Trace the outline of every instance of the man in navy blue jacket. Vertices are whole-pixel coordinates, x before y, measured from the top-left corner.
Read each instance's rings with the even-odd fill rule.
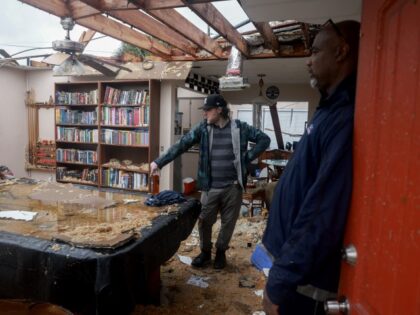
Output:
[[[330,19],[322,28],[315,38],[312,48],[312,54],[307,63],[312,86],[318,88],[321,94],[320,103],[294,154],[275,189],[263,242],[264,246],[273,258],[273,265],[270,271],[264,294],[263,304],[266,314],[295,315],[305,315],[324,314],[323,303],[327,298],[334,297],[338,287],[342,242],[352,188],[352,141],[358,44],[360,24],[354,21],[345,21],[335,24]]]

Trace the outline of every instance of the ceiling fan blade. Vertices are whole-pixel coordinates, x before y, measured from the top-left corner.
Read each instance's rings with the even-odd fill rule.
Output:
[[[88,44],[92,39],[96,33],[97,32],[89,29],[87,31],[83,31],[83,32],[80,37],[78,41],[86,47]]]
[[[96,70],[107,76],[111,76],[113,77],[117,75],[117,71],[114,71],[112,70],[100,63],[98,59],[90,57],[91,56],[85,55],[80,55],[78,58],[79,61],[86,65],[87,65]]]
[[[83,56],[92,59],[101,64],[106,64],[116,68],[126,70],[124,71],[132,72],[132,70],[117,63],[107,60],[99,58],[96,57],[91,55],[85,54],[81,55]]]
[[[12,56],[11,55],[7,53],[4,49],[0,49],[0,55],[1,55],[5,58],[10,58],[11,60]],[[18,65],[18,64],[16,60],[12,60],[10,61],[16,65]]]
[[[43,60],[41,61],[48,64],[56,65],[60,65],[61,64],[70,57],[70,55],[62,52],[58,52],[49,56]]]

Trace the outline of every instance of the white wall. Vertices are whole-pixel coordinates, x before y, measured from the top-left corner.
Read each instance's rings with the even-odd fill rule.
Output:
[[[203,115],[202,110],[197,109],[202,106],[204,99],[206,95],[197,93],[184,89],[178,89],[178,111],[183,113],[183,118],[182,125],[183,129],[188,129],[192,127],[198,123],[203,119]],[[197,178],[198,162],[198,152],[186,152],[181,156],[181,160],[180,167],[182,168],[180,171],[180,179],[175,178],[174,181],[178,180],[179,181],[178,185],[182,187],[182,179],[189,177],[196,179]],[[176,185],[173,186],[177,187]]]
[[[0,68],[0,120],[0,164],[8,166],[16,176],[21,177],[27,176],[25,169],[25,155],[28,141],[27,122],[27,110],[25,104],[25,94],[26,88],[25,71],[18,69],[4,66]]]
[[[174,127],[176,104],[176,92],[179,82],[175,81],[161,81],[160,108],[160,154],[164,153],[175,141],[174,131]],[[174,162],[167,164],[161,171],[160,178],[160,184],[159,186],[160,190],[173,189]]]
[[[317,90],[313,89],[307,84],[280,84],[272,83],[268,84],[266,83],[262,90],[270,85],[276,85],[280,90],[280,95],[278,101],[288,101],[295,102],[299,101],[304,102],[308,102],[308,118],[312,117],[313,114],[318,104],[319,98],[319,94]],[[241,91],[227,92],[222,93],[228,102],[234,104],[251,104],[253,99],[257,97],[259,93],[259,88],[257,85],[253,85],[249,88]]]

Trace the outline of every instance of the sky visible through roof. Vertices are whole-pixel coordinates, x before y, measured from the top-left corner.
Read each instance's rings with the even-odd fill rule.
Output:
[[[56,16],[47,13],[34,7],[24,4],[16,0],[2,0],[2,9],[0,13],[0,49],[3,49],[11,55],[17,57],[53,53],[52,49],[33,50],[17,54],[23,50],[30,49],[37,47],[51,47],[52,41],[59,39],[64,39],[65,33],[60,24],[60,19]],[[102,37],[102,34],[97,33],[84,52],[88,54],[103,56],[112,56],[120,46],[120,41],[114,39],[107,36]],[[223,14],[232,25],[237,25],[248,19],[248,18],[236,0],[214,2],[215,7]],[[188,8],[177,8],[176,10],[204,32],[208,33],[208,25],[202,20]],[[79,36],[86,28],[76,25],[70,35],[72,40],[78,40]],[[255,29],[251,22],[239,29],[241,32]],[[210,36],[218,36],[214,30],[210,30]],[[23,64],[24,60],[19,63]]]

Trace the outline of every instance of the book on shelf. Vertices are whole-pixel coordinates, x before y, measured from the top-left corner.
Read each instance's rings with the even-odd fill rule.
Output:
[[[104,99],[103,103],[109,105],[128,105],[133,106],[146,104],[147,99],[149,93],[147,89],[134,89],[124,90],[115,88],[111,86],[106,86],[104,95]]]
[[[149,130],[145,129],[127,130],[120,130],[108,129],[104,128],[106,129],[101,129],[101,143],[110,144],[130,145],[134,145],[149,146]]]
[[[89,111],[73,110],[65,108],[56,108],[56,122],[59,124],[80,124],[93,125],[97,124],[97,110]]]
[[[104,125],[126,126],[147,127],[149,124],[148,110],[145,106],[135,107],[115,107],[103,106],[101,109],[101,118],[102,116],[101,124]]]
[[[57,141],[76,142],[93,143],[97,143],[98,141],[98,129],[83,129],[75,127],[66,127],[58,126],[56,127],[57,135]]]
[[[73,163],[90,164],[92,165],[97,164],[97,152],[92,150],[88,150],[68,149],[58,148],[56,151],[56,156],[57,162],[68,162]]]
[[[75,92],[61,91],[57,91],[55,94],[56,100],[56,104],[61,105],[93,105],[98,103],[98,91],[97,89],[86,92]]]
[[[127,189],[131,189],[143,191],[148,191],[148,175],[134,172],[110,168],[108,169],[102,169],[102,185],[111,187]]]

